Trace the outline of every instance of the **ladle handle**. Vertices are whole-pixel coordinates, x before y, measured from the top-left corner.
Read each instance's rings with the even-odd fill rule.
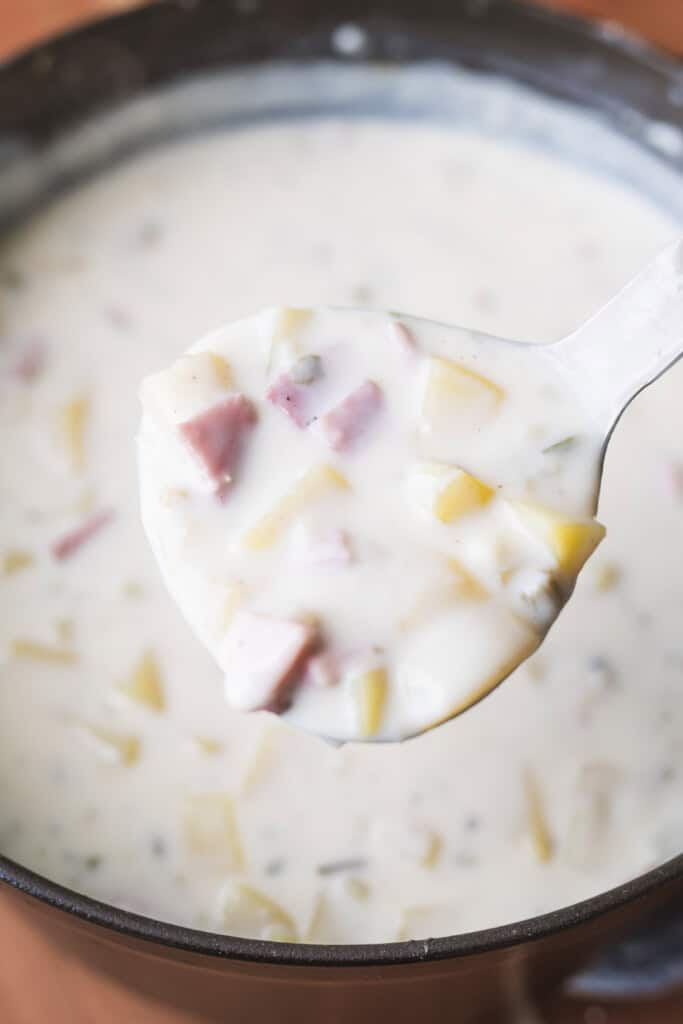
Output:
[[[572,334],[548,348],[566,368],[583,378],[586,396],[594,396],[597,413],[603,418],[607,430],[612,426],[633,398],[683,356],[683,238],[666,248],[593,317]]]

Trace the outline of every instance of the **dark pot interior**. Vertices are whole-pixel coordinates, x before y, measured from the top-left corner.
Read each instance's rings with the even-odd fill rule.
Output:
[[[405,101],[390,87],[367,84],[333,98],[306,88],[253,104],[247,78],[266,61],[335,62],[344,73],[360,66],[403,66],[433,60],[466,67],[476,76],[493,73],[563,101],[562,118],[575,118],[577,110],[595,112],[595,131],[615,133],[624,141],[619,166],[608,166],[683,216],[683,151],[674,144],[682,123],[683,77],[680,66],[633,42],[516,4],[467,0],[404,0],[368,5],[357,0],[266,0],[262,3],[204,0],[160,4],[48,42],[0,70],[0,218],[8,223],[25,217],[49,196],[144,146],[206,127],[334,111],[352,116],[357,110],[455,121],[466,116],[441,95]],[[243,1020],[257,1020],[277,1001],[280,1019],[375,1020],[385,1011],[397,1020],[412,1019],[417,1008],[431,1020],[447,1011],[460,1020],[477,1020],[509,1003],[518,983],[536,987],[554,982],[649,908],[666,902],[678,922],[677,894],[683,885],[683,856],[630,883],[598,897],[533,920],[466,935],[415,942],[340,947],[275,944],[189,930],[124,912],[61,887],[1,857],[0,879],[22,894],[15,897],[45,930],[93,964],[152,994],[222,1020],[228,1007]],[[178,101],[191,78],[226,71],[239,74],[218,105],[190,109]],[[116,110],[169,86],[174,88],[137,130],[122,130]],[[680,929],[659,919],[653,935],[659,969],[670,970],[680,947]],[[592,976],[592,985],[617,985],[624,977],[618,955]],[[598,164],[602,157],[592,138],[577,141],[573,158]],[[359,45],[347,53],[336,30],[341,23],[360,28]],[[529,124],[525,131],[532,144],[556,144],[543,128]],[[646,966],[653,947],[642,939],[638,956]],[[650,970],[639,977],[641,986],[653,982]],[[107,129],[93,133],[93,118]],[[627,155],[638,151],[637,167]]]

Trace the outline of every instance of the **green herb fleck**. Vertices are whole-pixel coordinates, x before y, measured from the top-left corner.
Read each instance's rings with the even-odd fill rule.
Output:
[[[551,445],[543,449],[543,454],[561,453],[569,450],[574,447],[577,441],[576,435],[570,435]]]

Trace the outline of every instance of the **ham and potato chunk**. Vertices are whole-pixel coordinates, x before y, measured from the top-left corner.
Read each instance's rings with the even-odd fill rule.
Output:
[[[605,533],[593,517],[596,481],[591,470],[599,441],[583,418],[582,404],[547,365],[526,360],[523,348],[390,314],[288,308],[269,310],[211,334],[165,370],[142,383],[143,418],[139,444],[143,521],[172,595],[223,673],[225,698],[232,707],[246,711],[270,711],[307,730],[334,740],[400,740],[448,719],[482,698],[534,651],[570,595],[578,573]],[[97,518],[60,542],[64,557],[100,528]],[[557,446],[557,436],[573,437],[572,445]]]

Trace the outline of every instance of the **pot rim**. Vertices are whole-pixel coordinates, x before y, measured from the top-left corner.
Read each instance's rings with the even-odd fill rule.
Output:
[[[383,966],[436,961],[484,953],[546,938],[591,921],[683,877],[683,852],[663,864],[617,886],[589,898],[536,917],[471,932],[431,939],[365,944],[333,945],[273,942],[199,930],[153,919],[103,902],[59,884],[0,854],[0,882],[35,900],[87,922],[126,936],[194,954],[253,963],[289,966],[341,968]],[[515,0],[461,0],[471,17],[485,17],[489,9],[501,8],[531,25],[549,26],[559,33],[571,34],[574,40],[631,61],[634,66],[654,67],[665,77],[675,81],[680,77],[682,64],[633,34],[604,23],[590,23],[582,19]],[[0,65],[0,79],[16,72],[28,61],[38,60],[46,47],[86,43],[112,26],[136,26],[144,19],[162,16],[168,7],[192,10],[198,0],[167,0],[120,14],[94,19],[75,29],[44,38]],[[359,20],[358,11],[352,11],[349,20]]]
[[[548,938],[588,922],[610,911],[614,911],[668,884],[680,880],[683,875],[683,853],[627,882],[579,902],[532,918],[475,931],[428,939],[366,944],[329,945],[267,941],[199,930],[158,920],[116,907],[62,886],[0,854],[0,879],[25,895],[82,920],[125,936],[194,954],[237,961],[295,967],[353,968],[431,962],[490,952]]]

